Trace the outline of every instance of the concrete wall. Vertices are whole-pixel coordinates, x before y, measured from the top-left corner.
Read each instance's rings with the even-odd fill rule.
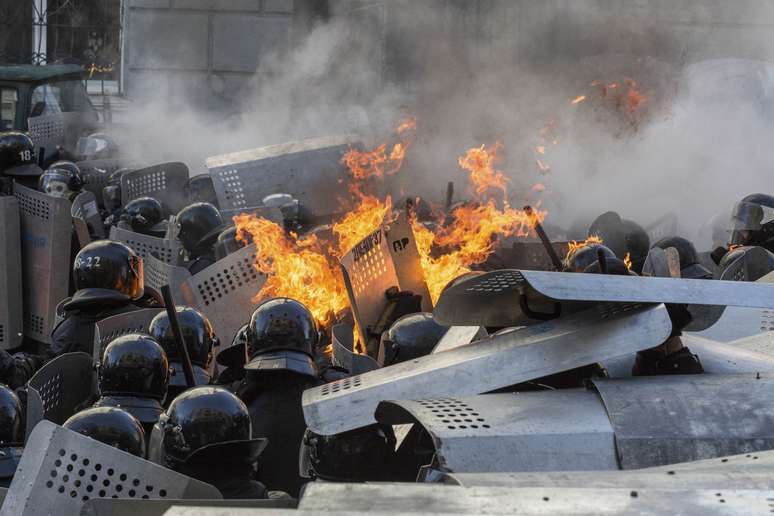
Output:
[[[203,103],[211,104],[235,98],[254,74],[262,59],[275,52],[283,52],[289,47],[291,40],[294,0],[124,0],[124,91],[131,97],[140,97],[147,93],[165,98],[172,103],[183,96],[201,99]]]

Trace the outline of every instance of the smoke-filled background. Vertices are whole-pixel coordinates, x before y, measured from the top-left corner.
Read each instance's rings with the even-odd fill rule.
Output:
[[[229,75],[209,72],[205,80],[173,74],[137,74],[127,135],[145,161],[180,160],[200,174],[208,156],[310,137],[354,133],[369,146],[389,140],[391,130],[408,114],[418,118],[418,131],[394,194],[420,195],[442,202],[447,181],[456,181],[458,198],[464,197],[464,177],[456,159],[472,146],[502,142],[500,169],[510,177],[511,204],[540,202],[548,210],[547,227],[555,227],[553,237],[567,236],[571,227],[584,227],[599,213],[612,209],[645,225],[672,211],[679,216],[682,231],[704,249],[711,247],[707,225],[719,213],[723,224],[735,201],[754,191],[773,192],[774,67],[767,63],[774,49],[774,10],[766,1],[568,0],[534,1],[386,0],[379,2],[330,1],[317,4],[303,23],[294,23],[290,42],[265,50],[230,41],[235,53],[261,52],[251,79],[235,83]],[[633,109],[625,102],[632,80],[641,99]],[[173,55],[187,49],[166,48],[157,51]],[[142,10],[142,17],[154,17],[154,10]],[[617,81],[618,93],[604,87]],[[145,59],[153,59],[153,49],[145,50]],[[542,193],[534,190],[535,183],[546,186]]]

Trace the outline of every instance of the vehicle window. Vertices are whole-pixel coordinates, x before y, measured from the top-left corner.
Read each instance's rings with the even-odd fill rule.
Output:
[[[58,85],[44,84],[36,87],[33,91],[32,96],[30,117],[34,117],[55,114],[63,112],[61,100],[62,98],[62,90]]]
[[[81,81],[63,81],[37,86],[32,93],[30,117],[34,117],[62,113],[79,112],[87,119],[96,121],[97,117],[96,113],[88,98],[85,88]]]
[[[9,130],[14,128],[15,123],[18,99],[18,93],[16,89],[8,87],[0,87],[0,130]]]

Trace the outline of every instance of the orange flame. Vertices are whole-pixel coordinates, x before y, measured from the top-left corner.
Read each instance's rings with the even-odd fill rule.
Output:
[[[628,88],[625,99],[626,99],[626,109],[630,114],[634,114],[642,105],[648,101],[648,98],[639,91],[637,84],[633,79],[625,79],[625,83]]]
[[[365,196],[361,200],[359,205],[352,211],[346,214],[343,219],[332,226],[332,231],[338,238],[338,246],[335,253],[339,259],[366,237],[372,233],[383,224],[392,208],[391,199],[388,195],[384,202],[373,196]]]
[[[631,271],[632,265],[631,253],[627,253],[625,256],[624,260],[623,260],[625,265],[627,268],[627,269]]]
[[[573,240],[568,243],[568,250],[564,260],[565,264],[569,262],[573,255],[580,249],[587,246],[595,244],[602,244],[604,243],[602,238],[596,235],[590,235],[586,240],[582,241],[577,241]]]
[[[355,180],[363,180],[373,177],[382,177],[392,175],[400,170],[407,151],[413,142],[416,125],[415,117],[410,117],[401,122],[396,132],[400,140],[398,143],[394,144],[391,150],[387,151],[388,144],[382,144],[370,152],[362,151],[352,148],[343,156],[342,161],[351,172]]]
[[[585,101],[587,97],[585,95],[581,95],[572,100],[571,103],[572,105],[576,105],[581,103]]]
[[[500,161],[498,151],[502,148],[502,144],[498,142],[494,145],[489,147],[482,145],[481,147],[469,149],[466,154],[458,159],[458,163],[461,168],[469,172],[469,180],[475,189],[476,194],[480,197],[491,188],[499,189],[505,194],[508,180],[502,172],[494,168],[496,163]]]

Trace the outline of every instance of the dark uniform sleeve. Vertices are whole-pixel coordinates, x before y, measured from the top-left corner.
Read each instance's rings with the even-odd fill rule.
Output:
[[[75,317],[70,316],[59,323],[54,329],[52,333],[51,354],[52,358],[64,354],[78,350],[79,345],[78,341],[79,337],[79,324]]]

